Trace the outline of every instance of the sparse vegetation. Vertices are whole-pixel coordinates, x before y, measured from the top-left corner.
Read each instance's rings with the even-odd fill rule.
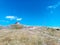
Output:
[[[22,29],[23,27],[23,25],[15,24],[14,24],[9,27],[12,29]]]
[[[0,30],[0,45],[60,45],[60,30],[59,33],[58,32],[57,30],[51,29],[50,28],[48,30],[46,29],[46,30],[42,30],[42,28],[40,27],[41,28],[35,29],[35,30],[29,30],[29,28],[27,28],[27,30],[22,28],[22,29],[19,28],[17,31],[16,28],[14,26],[16,26],[16,25],[11,26],[14,27],[14,30],[13,29],[8,29],[8,30],[6,29],[5,30]],[[58,34],[59,34],[59,35]]]
[[[3,26],[0,26],[0,30],[3,29]]]

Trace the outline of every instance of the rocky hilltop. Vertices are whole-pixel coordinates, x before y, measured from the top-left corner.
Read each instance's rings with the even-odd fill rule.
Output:
[[[4,29],[0,29],[0,45],[60,45],[60,29],[54,29],[54,28],[43,27],[43,26],[23,26],[19,24],[14,24],[13,26],[12,25],[7,28]],[[11,27],[13,27],[12,29]],[[16,26],[18,26],[16,27]],[[18,25],[19,25],[19,26]],[[15,27],[14,27],[15,26]]]

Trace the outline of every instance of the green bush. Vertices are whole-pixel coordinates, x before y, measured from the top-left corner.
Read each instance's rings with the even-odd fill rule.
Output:
[[[3,29],[3,26],[0,26],[0,30]]]
[[[15,24],[11,25],[11,28],[14,29],[19,29],[23,28],[23,25]]]

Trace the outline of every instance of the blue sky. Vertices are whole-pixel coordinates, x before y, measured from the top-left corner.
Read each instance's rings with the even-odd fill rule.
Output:
[[[46,26],[60,26],[60,0],[0,0],[0,25],[7,25],[15,23],[16,21],[20,21],[20,23],[27,25],[33,25],[37,26],[35,25]]]

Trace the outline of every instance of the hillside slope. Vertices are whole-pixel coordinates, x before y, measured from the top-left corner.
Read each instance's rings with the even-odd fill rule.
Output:
[[[29,26],[29,28],[15,29],[4,29],[0,30],[0,45],[60,45],[60,31],[58,31],[54,29],[44,27],[40,27],[30,28]]]

